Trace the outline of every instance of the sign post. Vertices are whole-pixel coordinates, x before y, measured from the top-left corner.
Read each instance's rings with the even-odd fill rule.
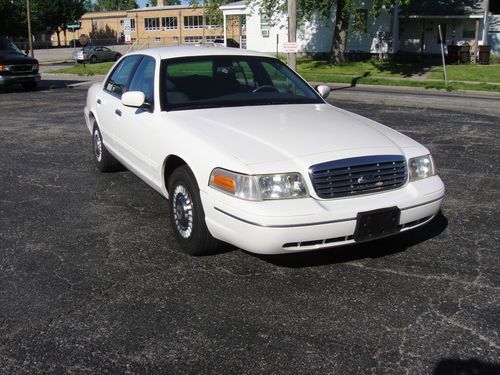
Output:
[[[131,44],[131,20],[127,18],[128,19],[124,19],[123,25],[124,29],[124,40],[125,44]]]
[[[71,31],[73,34],[73,38],[72,40],[74,44],[74,47],[75,63],[77,62],[76,59],[76,44],[75,31],[80,29],[81,27],[79,23],[76,23],[72,24],[68,24],[66,25],[67,29]]]
[[[447,79],[446,67],[444,50],[444,46],[443,35],[441,27],[441,24],[438,25],[439,36],[441,44],[441,52],[442,56],[443,70],[445,83],[446,85],[448,84]]]

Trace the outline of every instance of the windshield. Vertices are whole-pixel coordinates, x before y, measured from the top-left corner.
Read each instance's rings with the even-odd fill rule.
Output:
[[[20,49],[13,43],[9,40],[5,38],[0,38],[0,50],[5,51],[9,51],[13,52],[22,53]]]
[[[174,110],[239,106],[283,104],[324,103],[314,90],[282,62],[274,58],[247,56],[201,56],[163,60],[161,67],[161,98],[163,110]]]

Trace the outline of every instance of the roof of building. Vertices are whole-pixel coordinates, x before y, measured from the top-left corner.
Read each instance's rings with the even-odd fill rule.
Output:
[[[485,0],[421,0],[417,1],[413,1],[408,5],[403,5],[401,8],[401,15],[417,15],[440,16],[463,16],[484,14],[485,4]]]

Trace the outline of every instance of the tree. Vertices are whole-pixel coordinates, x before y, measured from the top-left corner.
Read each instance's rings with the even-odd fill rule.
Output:
[[[67,24],[72,23],[80,18],[87,11],[85,0],[32,0],[32,18],[35,31],[36,30],[49,30],[56,33],[59,47],[61,45],[60,38],[60,33],[63,32],[66,36]]]
[[[26,7],[25,1],[21,0],[0,0],[0,36],[23,36],[27,35],[26,16]]]
[[[349,26],[351,21],[355,24],[355,20],[351,17],[356,11],[359,6],[359,0],[297,0],[297,5],[298,19],[303,21],[318,16],[322,19],[328,19],[333,18],[333,13],[335,9],[334,31],[331,50],[331,54],[332,60],[336,63],[343,63],[346,49]],[[287,4],[287,0],[250,0],[253,7],[270,16],[272,21],[286,14]],[[390,9],[396,4],[407,4],[412,0],[373,0],[371,12],[374,16],[378,16],[383,8]]]
[[[98,0],[94,3],[93,10],[96,11],[105,11],[126,10],[139,8],[135,0]]]

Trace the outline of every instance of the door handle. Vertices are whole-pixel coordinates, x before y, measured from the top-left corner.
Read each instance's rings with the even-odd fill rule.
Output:
[[[117,109],[115,109],[115,114],[119,116],[123,115],[122,114],[121,110]]]
[[[101,104],[101,99],[97,99],[97,104]]]

